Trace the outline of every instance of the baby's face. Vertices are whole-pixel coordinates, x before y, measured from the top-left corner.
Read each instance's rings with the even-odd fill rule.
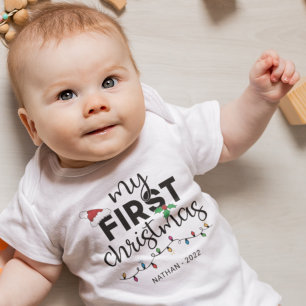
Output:
[[[82,33],[64,39],[57,45],[52,43],[44,46],[40,49],[36,48],[26,57],[26,64],[22,73],[23,82],[21,90],[25,105],[25,109],[19,109],[19,115],[26,126],[35,144],[45,143],[57,154],[63,167],[82,167],[97,161],[106,160],[118,155],[126,149],[137,139],[143,126],[145,118],[145,110],[143,94],[138,74],[134,67],[127,49],[123,42],[119,39],[98,33]]]

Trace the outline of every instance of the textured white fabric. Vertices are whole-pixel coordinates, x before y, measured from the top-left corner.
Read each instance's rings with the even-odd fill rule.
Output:
[[[229,225],[219,213],[216,202],[194,182],[194,175],[204,173],[215,167],[218,162],[223,143],[220,127],[220,111],[217,101],[204,102],[188,109],[166,104],[152,88],[143,85],[147,111],[145,125],[138,140],[126,151],[113,159],[78,169],[61,168],[55,154],[45,146],[41,146],[27,166],[16,196],[0,217],[0,237],[27,256],[35,260],[52,264],[66,263],[71,272],[80,277],[80,294],[86,305],[192,305],[275,306],[279,304],[281,298],[270,286],[258,281],[256,274],[240,257],[236,241]]]

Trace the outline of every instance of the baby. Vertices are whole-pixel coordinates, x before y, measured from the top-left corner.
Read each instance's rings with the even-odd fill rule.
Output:
[[[63,263],[80,279],[80,295],[86,305],[194,305],[272,306],[280,303],[281,298],[270,286],[259,281],[255,273],[240,256],[236,241],[229,225],[220,214],[216,202],[207,194],[203,193],[194,179],[195,175],[204,174],[219,163],[235,159],[248,149],[262,133],[278,106],[278,102],[300,78],[293,63],[283,59],[273,50],[264,52],[251,69],[249,85],[238,99],[220,109],[217,101],[210,101],[185,108],[165,103],[155,90],[140,82],[139,73],[130,51],[126,37],[118,24],[102,13],[82,5],[60,4],[38,6],[35,13],[10,46],[8,57],[8,66],[13,88],[20,104],[18,115],[38,149],[28,164],[16,194],[9,206],[0,214],[0,237],[16,250],[13,258],[6,263],[0,278],[0,305],[35,305],[43,300],[60,274]]]

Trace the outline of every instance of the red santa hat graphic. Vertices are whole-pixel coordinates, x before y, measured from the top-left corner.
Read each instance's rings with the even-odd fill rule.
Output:
[[[91,209],[93,210],[84,211],[80,212],[79,217],[82,219],[87,219],[89,220],[92,227],[96,227],[100,222],[100,221],[108,215],[110,214],[110,210],[108,209]]]

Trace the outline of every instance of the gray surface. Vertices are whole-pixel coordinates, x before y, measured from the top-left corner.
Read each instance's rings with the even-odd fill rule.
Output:
[[[302,0],[163,0],[128,0],[127,8],[119,17],[129,37],[136,61],[142,73],[142,81],[156,88],[168,102],[188,106],[207,99],[218,99],[222,104],[236,98],[247,84],[249,68],[264,49],[274,48],[285,58],[294,60],[302,75],[306,75],[305,51],[306,47],[306,2]],[[243,257],[258,273],[261,279],[271,284],[284,298],[283,305],[304,306],[306,298],[306,246],[305,242],[306,228],[306,193],[305,189],[306,167],[306,126],[290,127],[278,110],[269,126],[260,140],[244,155],[237,161],[221,165],[206,175],[198,178],[203,190],[213,195],[219,203],[222,212],[231,224],[237,237]],[[16,104],[9,87],[5,63],[6,48],[0,46],[0,99],[2,107],[0,112],[1,136],[1,185],[1,209],[5,207],[15,191],[24,166],[34,152],[34,148],[20,124],[16,115]],[[77,280],[65,271],[46,300],[42,305],[73,306],[82,305],[77,294]],[[97,0],[83,1],[103,8],[106,12],[110,9]]]

